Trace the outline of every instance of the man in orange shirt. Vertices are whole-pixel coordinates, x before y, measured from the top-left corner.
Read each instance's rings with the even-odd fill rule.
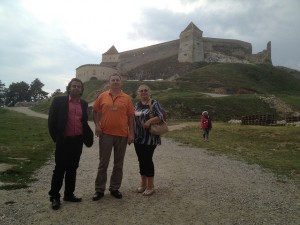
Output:
[[[112,74],[109,79],[110,89],[99,95],[93,106],[93,115],[95,126],[95,133],[99,138],[99,155],[100,163],[99,163],[97,176],[95,182],[95,193],[92,199],[96,201],[102,198],[106,187],[107,175],[107,170],[109,163],[112,150],[114,148],[114,165],[110,180],[109,190],[111,195],[119,199],[123,197],[119,189],[121,185],[123,174],[123,166],[127,143],[129,145],[134,141],[134,107],[132,102],[130,96],[125,93],[121,90],[121,76],[117,74]],[[99,120],[99,113],[101,119]]]

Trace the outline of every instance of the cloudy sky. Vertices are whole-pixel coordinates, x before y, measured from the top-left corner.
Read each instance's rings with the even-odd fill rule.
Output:
[[[95,64],[100,63],[102,54],[114,45],[119,52],[172,40],[178,39],[181,32],[192,22],[202,30],[204,37],[208,37],[243,40],[252,44],[253,54],[265,49],[268,41],[272,41],[272,58],[273,64],[300,70],[300,0],[294,0],[156,0],[111,0],[107,1],[93,0],[0,0],[0,79],[8,88],[11,83],[24,81],[29,84],[37,77],[46,86],[42,89],[50,93],[58,89],[65,90],[65,86],[71,78],[75,77],[76,68],[84,64]]]

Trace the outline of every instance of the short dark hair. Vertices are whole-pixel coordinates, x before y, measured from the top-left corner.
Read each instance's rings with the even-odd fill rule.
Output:
[[[111,74],[109,77],[109,82],[112,76],[117,76],[121,79],[119,80],[122,80],[121,74],[117,73],[113,73],[115,74]]]
[[[80,82],[82,87],[82,91],[80,96],[82,96],[82,95],[84,91],[84,87],[83,83],[80,79],[76,78],[73,78],[68,84],[66,88],[67,93],[70,94],[71,86],[71,84],[73,81]]]

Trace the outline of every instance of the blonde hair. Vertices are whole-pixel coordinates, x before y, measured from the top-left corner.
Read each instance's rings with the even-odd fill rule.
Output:
[[[203,110],[202,115],[208,115],[208,111],[204,111]]]
[[[145,84],[141,84],[138,88],[137,90],[137,94],[139,94],[139,91],[142,89],[147,89],[150,96],[151,92],[151,90],[149,86]]]

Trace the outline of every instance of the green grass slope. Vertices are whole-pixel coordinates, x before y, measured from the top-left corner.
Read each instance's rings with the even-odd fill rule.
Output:
[[[285,94],[292,95],[300,95],[300,80],[296,78],[287,72],[268,65],[259,65],[237,64],[217,64],[213,65],[210,65],[196,70],[176,80],[179,83],[186,83],[184,90],[200,90],[205,92],[210,91],[214,92],[220,90],[224,93],[237,95],[235,94],[272,94],[281,95]]]
[[[300,80],[286,70],[268,65],[232,64],[209,64],[205,65],[201,64],[198,68],[181,76],[175,80],[153,81],[123,81],[123,85],[122,89],[132,97],[134,102],[138,101],[136,91],[140,84],[145,83],[149,85],[152,90],[152,97],[158,99],[167,110],[170,118],[177,119],[190,119],[199,118],[203,110],[208,110],[214,119],[220,121],[227,121],[231,119],[241,119],[241,116],[257,114],[274,114],[279,119],[289,116],[292,112],[286,113],[280,111],[273,105],[262,100],[261,97],[273,96],[277,99],[285,103],[291,108],[293,112],[300,112]],[[83,98],[91,103],[96,99],[99,94],[108,88],[106,81],[100,81],[94,80],[85,83],[85,90]],[[153,66],[152,63],[148,72],[146,66],[143,67],[143,73],[151,73]],[[228,95],[223,97],[213,97],[206,93]],[[43,111],[47,111],[47,104],[49,108],[50,100],[44,107]],[[167,76],[172,76],[172,73]]]

